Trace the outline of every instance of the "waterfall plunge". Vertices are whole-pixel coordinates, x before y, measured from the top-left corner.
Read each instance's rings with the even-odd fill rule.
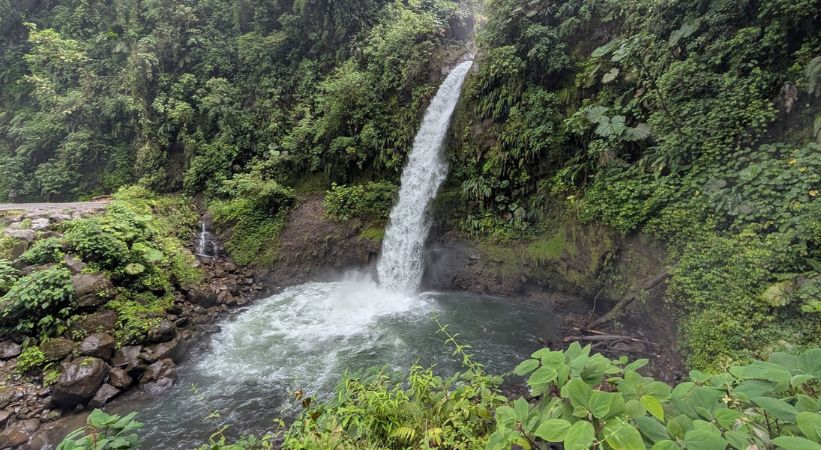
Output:
[[[453,111],[459,98],[462,84],[473,61],[466,61],[455,67],[443,82],[426,111],[421,128],[417,134],[407,164],[402,173],[399,199],[390,214],[390,224],[386,231],[381,256],[377,269],[379,282],[385,288],[392,291],[411,293],[419,287],[423,270],[423,249],[430,227],[428,209],[447,173],[447,163],[442,159],[441,151]]]

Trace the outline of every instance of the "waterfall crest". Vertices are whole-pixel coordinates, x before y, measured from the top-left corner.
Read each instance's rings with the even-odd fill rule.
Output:
[[[399,198],[390,215],[390,222],[383,241],[381,256],[377,268],[379,282],[386,289],[399,292],[414,292],[418,287],[422,279],[424,246],[430,227],[428,209],[447,173],[447,165],[441,155],[441,151],[453,111],[459,98],[462,84],[473,61],[466,61],[455,67],[440,86],[425,113],[423,122],[415,138],[412,150],[402,174]]]

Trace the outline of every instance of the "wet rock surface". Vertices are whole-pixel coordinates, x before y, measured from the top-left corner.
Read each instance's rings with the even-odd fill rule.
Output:
[[[113,354],[115,347],[115,341],[114,337],[106,333],[94,333],[84,339],[79,346],[78,351],[80,355],[96,357],[105,360],[109,359]]]
[[[91,357],[80,357],[66,364],[63,371],[54,387],[52,395],[52,403],[61,409],[68,410],[85,403],[93,397],[108,374],[109,370],[108,365],[102,359]]]

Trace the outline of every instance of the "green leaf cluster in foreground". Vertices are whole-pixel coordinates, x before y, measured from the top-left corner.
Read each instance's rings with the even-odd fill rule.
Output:
[[[566,351],[539,350],[513,370],[513,375],[525,377],[531,394],[511,400],[500,393],[501,377],[491,376],[466,353],[466,347],[457,346],[456,354],[463,358],[465,371],[448,378],[437,377],[431,369],[413,366],[405,378],[377,369],[343,377],[330,401],[314,404],[311,398],[298,398],[306,409],[287,430],[278,429],[259,437],[247,437],[229,444],[221,430],[202,449],[221,450],[268,449],[281,440],[281,448],[297,450],[344,449],[546,449],[550,443],[560,443],[568,450],[604,449],[619,450],[703,450],[747,449],[821,450],[821,349],[815,347],[800,354],[775,353],[766,361],[757,361],[712,375],[692,370],[688,380],[673,386],[638,373],[648,360],[612,360],[600,354],[591,354],[591,347],[572,343]],[[116,447],[77,447],[91,450]]]

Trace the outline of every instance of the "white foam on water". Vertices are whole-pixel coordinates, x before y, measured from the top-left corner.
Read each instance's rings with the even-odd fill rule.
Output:
[[[320,388],[330,379],[338,378],[351,354],[372,351],[375,342],[386,339],[385,331],[378,326],[379,320],[396,316],[412,316],[425,317],[433,309],[432,302],[384,289],[369,279],[361,277],[330,283],[309,283],[285,289],[282,293],[257,302],[225,325],[212,339],[212,349],[197,364],[195,371],[219,373],[223,381],[235,383],[250,380],[254,381],[295,383],[304,388]],[[402,342],[388,336],[389,342],[401,347]]]

